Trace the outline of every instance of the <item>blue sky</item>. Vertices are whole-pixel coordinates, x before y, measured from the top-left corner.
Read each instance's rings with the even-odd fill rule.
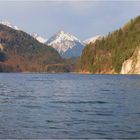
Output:
[[[117,2],[111,1],[18,1],[5,2],[0,1],[0,20],[5,20],[9,21],[18,26],[25,31],[29,33],[36,32],[42,36],[48,38],[60,30],[64,30],[73,34],[82,40],[84,40],[93,36],[100,35],[104,35],[122,26],[132,18],[140,14],[140,1],[115,1]]]

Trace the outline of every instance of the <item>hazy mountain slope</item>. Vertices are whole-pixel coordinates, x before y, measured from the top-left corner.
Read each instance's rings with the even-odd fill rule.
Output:
[[[93,44],[89,44],[84,50],[81,57],[80,64],[80,71],[87,71],[93,73],[120,73],[121,71],[122,65],[124,61],[130,58],[133,54],[135,50],[139,45],[140,47],[140,16],[139,16],[129,22],[122,28],[113,32],[114,33],[109,33],[108,36],[105,37],[100,40],[98,40]]]
[[[85,47],[83,43],[78,39],[74,36],[69,33],[67,33],[63,31],[59,31],[59,32],[50,38],[46,43],[47,45],[51,46],[57,50],[62,57],[67,58],[80,56],[84,47]]]
[[[100,39],[103,38],[99,35],[92,37],[84,41],[85,44],[94,43],[96,43],[94,42],[98,39]]]
[[[44,43],[48,40],[44,38],[38,35],[38,34],[34,32],[30,35],[33,37],[41,43]]]

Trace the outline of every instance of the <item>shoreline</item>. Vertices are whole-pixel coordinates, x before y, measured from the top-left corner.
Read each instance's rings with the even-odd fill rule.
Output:
[[[114,73],[97,73],[83,72],[0,72],[0,74],[73,74],[86,75],[117,75],[115,76],[120,75],[124,76],[127,75],[134,75],[132,76],[136,75],[140,75],[140,74],[128,74]]]

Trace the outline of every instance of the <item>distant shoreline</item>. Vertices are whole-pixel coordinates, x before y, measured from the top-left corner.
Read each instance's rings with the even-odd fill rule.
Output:
[[[83,72],[55,72],[57,73],[51,72],[53,73],[49,72],[0,72],[0,74],[73,74],[86,75],[117,75],[115,76],[120,75],[124,76],[127,75],[134,75],[132,76],[136,75],[140,75],[140,74],[121,74],[117,73],[113,74],[109,73],[100,73],[96,74],[98,73]]]

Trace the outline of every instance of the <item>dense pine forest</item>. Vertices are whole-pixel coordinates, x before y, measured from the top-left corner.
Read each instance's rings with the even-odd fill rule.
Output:
[[[138,16],[127,23],[124,27],[117,30],[111,33],[110,33],[106,36],[102,37],[102,39],[98,40],[94,43],[93,44],[91,43],[87,45],[82,54],[79,65],[79,70],[82,71],[94,73],[120,73],[122,65],[123,62],[131,57],[134,52],[136,48],[140,46],[140,16]]]

